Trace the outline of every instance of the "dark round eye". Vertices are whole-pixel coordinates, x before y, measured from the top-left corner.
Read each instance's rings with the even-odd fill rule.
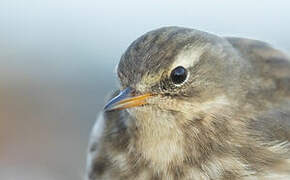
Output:
[[[180,66],[179,66],[175,68],[171,73],[170,77],[173,83],[179,85],[177,84],[182,84],[186,79],[187,78],[187,74],[188,74],[186,69],[184,67]]]

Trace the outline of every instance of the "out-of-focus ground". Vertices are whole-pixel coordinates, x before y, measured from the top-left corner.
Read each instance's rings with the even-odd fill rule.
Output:
[[[129,43],[145,32],[164,25],[176,25],[190,27],[208,31],[223,35],[232,35],[250,37],[266,41],[285,51],[290,51],[290,23],[289,2],[280,0],[276,1],[218,1],[214,2],[209,0],[199,1],[152,1],[133,1],[49,0],[36,1],[32,0],[23,1],[19,0],[1,0],[0,5],[0,180],[75,180],[82,179],[85,163],[85,157],[89,132],[95,120],[97,112],[101,110],[106,96],[116,85],[114,70],[119,58]]]

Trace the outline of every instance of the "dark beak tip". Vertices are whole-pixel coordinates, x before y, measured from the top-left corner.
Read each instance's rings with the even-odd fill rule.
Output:
[[[106,104],[103,108],[104,111],[109,111],[109,104]]]
[[[104,111],[109,111],[114,110],[114,106],[118,104],[118,102],[119,102],[124,99],[128,97],[131,92],[131,88],[127,88],[121,91],[120,92],[117,96],[113,97],[104,107],[104,109],[103,107]]]

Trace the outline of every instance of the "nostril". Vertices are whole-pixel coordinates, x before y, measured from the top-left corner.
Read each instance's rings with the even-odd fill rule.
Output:
[[[137,88],[131,88],[130,86],[130,94],[132,97],[137,96],[143,95],[144,94],[148,92],[142,92],[138,90],[135,89]]]
[[[131,88],[130,86],[131,91],[131,95],[134,96],[141,94],[139,93],[141,92],[138,92],[135,88]]]

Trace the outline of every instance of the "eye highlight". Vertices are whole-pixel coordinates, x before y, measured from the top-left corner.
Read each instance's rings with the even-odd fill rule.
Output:
[[[170,75],[170,77],[173,83],[177,85],[179,85],[183,83],[186,79],[188,74],[187,70],[183,67],[181,66],[176,67],[174,70],[173,69]]]

